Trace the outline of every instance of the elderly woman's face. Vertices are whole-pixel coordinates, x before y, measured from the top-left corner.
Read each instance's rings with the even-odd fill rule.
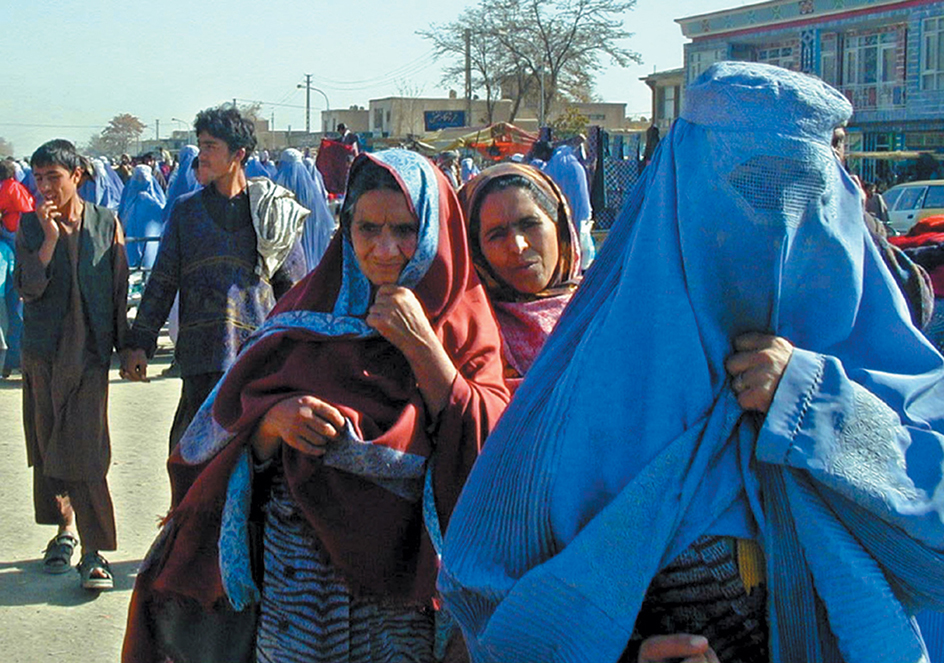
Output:
[[[549,286],[559,259],[559,245],[556,225],[538,205],[527,190],[515,187],[489,193],[479,208],[479,242],[484,256],[494,272],[500,279],[520,293],[537,294]]]
[[[351,240],[359,267],[373,285],[395,284],[403,268],[416,252],[419,225],[409,208],[404,193],[388,190],[372,190],[361,195],[355,204],[351,225]]]

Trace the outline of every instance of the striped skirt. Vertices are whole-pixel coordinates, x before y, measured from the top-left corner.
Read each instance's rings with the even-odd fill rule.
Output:
[[[760,585],[747,592],[739,571],[735,540],[729,537],[701,536],[652,580],[638,616],[630,646],[621,661],[635,661],[641,642],[650,636],[683,633],[705,636],[722,663],[759,663],[769,660],[765,585]]]
[[[257,658],[260,663],[322,662],[327,663],[360,663],[404,662],[433,663],[434,618],[432,608],[390,603],[379,598],[354,595],[330,562],[312,529],[297,510],[284,485],[277,479],[267,508],[264,541],[264,575],[261,610],[257,636]]]

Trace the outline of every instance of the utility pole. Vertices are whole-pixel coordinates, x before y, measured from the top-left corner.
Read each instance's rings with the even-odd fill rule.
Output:
[[[232,105],[233,109],[237,109],[237,102],[236,98],[233,98]]]
[[[311,107],[310,103],[311,81],[311,74],[306,74],[306,82],[305,86],[306,96],[306,133],[310,133],[310,111]]]
[[[160,120],[156,118],[155,122],[156,136],[156,140],[160,141]]]
[[[306,82],[304,85],[300,84],[296,85],[298,89],[306,89],[306,132],[310,133],[310,91],[313,90],[320,93],[325,98],[326,106],[326,111],[330,109],[330,103],[325,92],[311,85],[311,74],[306,74]]]
[[[472,126],[472,94],[471,71],[471,30],[467,28],[464,32],[465,46],[465,80],[466,112],[466,126]]]

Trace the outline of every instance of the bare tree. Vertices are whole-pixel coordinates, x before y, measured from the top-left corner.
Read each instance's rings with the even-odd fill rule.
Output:
[[[469,38],[469,48],[472,88],[485,93],[487,123],[491,124],[494,120],[495,105],[501,96],[501,81],[514,73],[508,55],[487,25],[487,17],[483,8],[479,6],[465,9],[456,21],[443,25],[431,25],[428,30],[418,31],[419,35],[433,42],[435,58],[449,58],[443,72],[442,83],[448,87],[465,80],[466,39]]]
[[[418,34],[433,41],[436,55],[454,60],[443,73],[452,82],[465,72],[465,35],[468,30],[471,37],[471,63],[476,74],[474,89],[484,89],[489,103],[502,85],[512,92],[513,104],[512,120],[525,101],[537,95],[545,114],[560,100],[581,101],[591,99],[595,74],[602,69],[604,56],[616,65],[624,67],[641,61],[639,54],[620,46],[620,42],[632,36],[623,26],[623,16],[635,6],[637,0],[480,0],[477,6],[465,10],[455,22],[438,26],[434,25]]]

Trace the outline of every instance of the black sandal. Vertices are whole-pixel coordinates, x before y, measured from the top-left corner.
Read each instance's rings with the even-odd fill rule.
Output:
[[[72,557],[75,549],[78,544],[78,540],[71,534],[66,532],[57,535],[50,540],[44,552],[43,563],[43,569],[45,573],[52,574],[61,574],[67,572],[71,569],[72,561]]]
[[[110,568],[108,561],[96,552],[87,552],[82,557],[77,567],[76,567],[80,575],[82,588],[90,590],[105,590],[112,589],[114,585],[113,575]],[[102,572],[97,575],[92,575],[97,571]]]

